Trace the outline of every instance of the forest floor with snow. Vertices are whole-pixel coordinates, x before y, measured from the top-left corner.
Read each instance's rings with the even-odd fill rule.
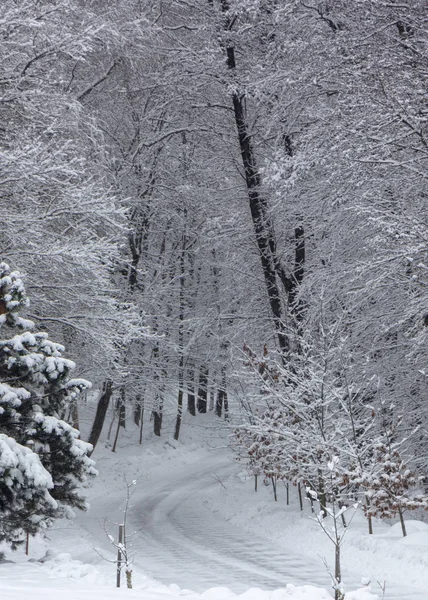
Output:
[[[190,600],[330,600],[333,596],[324,562],[333,565],[334,548],[317,523],[312,520],[309,505],[300,513],[296,489],[290,488],[290,506],[286,505],[286,489],[279,486],[279,501],[274,503],[271,487],[259,483],[259,492],[254,493],[254,482],[227,449],[227,429],[221,424],[213,428],[213,415],[197,416],[192,427],[184,423],[181,441],[177,443],[168,437],[145,440],[142,446],[137,444],[138,432],[131,429],[122,435],[117,452],[113,454],[108,443],[101,442],[94,454],[100,474],[87,493],[91,508],[88,513],[77,515],[75,520],[56,523],[44,539],[31,539],[29,557],[25,556],[23,547],[13,553],[6,550],[6,560],[0,562],[0,596],[2,600],[42,600],[59,597],[63,600],[109,600],[114,598],[133,597],[143,600],[158,600],[185,595]],[[357,514],[349,528],[343,547],[343,575],[347,589],[346,600],[428,600],[428,524],[414,519],[407,521],[408,536],[403,538],[398,524],[375,522],[375,534],[369,537],[363,515]],[[130,484],[131,496],[127,525],[133,559],[133,589],[115,588],[115,549],[109,542],[106,531],[116,537],[117,523],[123,520],[127,483]]]

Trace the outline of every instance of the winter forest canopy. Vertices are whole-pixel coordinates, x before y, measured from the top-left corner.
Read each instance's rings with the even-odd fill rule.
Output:
[[[324,505],[358,494],[368,516],[397,514],[426,505],[428,394],[428,105],[428,18],[425,0],[306,0],[3,0],[0,18],[0,200],[1,213],[0,332],[0,514],[0,536],[18,542],[21,534],[8,512],[13,502],[30,534],[72,506],[85,507],[76,486],[94,473],[89,446],[77,438],[79,403],[90,383],[97,391],[89,442],[96,444],[107,405],[114,401],[120,426],[152,417],[155,435],[161,435],[164,413],[174,414],[176,440],[179,436],[183,411],[204,413],[212,408],[220,419],[234,414],[232,444],[251,472],[311,487]],[[63,463],[52,460],[54,446],[61,442]],[[24,273],[28,304],[19,272]]]

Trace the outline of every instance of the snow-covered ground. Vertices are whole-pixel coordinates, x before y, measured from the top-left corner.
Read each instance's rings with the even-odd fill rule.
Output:
[[[65,600],[107,600],[124,596],[147,600],[186,596],[190,599],[223,600],[230,598],[247,600],[327,600],[333,596],[323,559],[333,564],[333,547],[318,525],[310,519],[309,505],[301,515],[295,489],[290,489],[290,506],[286,506],[285,489],[279,489],[279,501],[275,504],[270,488],[261,484],[256,494],[242,466],[232,460],[226,445],[227,430],[204,427],[213,417],[197,416],[195,428],[183,427],[182,442],[177,444],[167,437],[145,441],[141,447],[136,444],[137,432],[132,430],[123,435],[115,455],[101,443],[94,455],[100,475],[88,494],[92,510],[73,521],[57,523],[45,540],[31,540],[29,562],[22,549],[6,556],[11,562],[0,563],[0,598],[6,600],[61,598]],[[364,519],[357,514],[348,532],[343,548],[344,581],[348,590],[345,600],[372,600],[383,597],[380,585],[386,584],[384,600],[428,600],[428,525],[419,521],[408,521],[408,537],[403,539],[397,525],[375,523],[375,536],[368,536]],[[133,556],[133,589],[115,588],[115,551],[106,534],[117,536],[117,523],[122,522],[128,482],[132,493],[127,519],[127,533]]]

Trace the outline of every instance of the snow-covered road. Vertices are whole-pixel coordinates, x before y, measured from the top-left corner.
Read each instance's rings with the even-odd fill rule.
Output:
[[[294,506],[285,507],[283,492],[278,503],[271,501],[269,488],[260,489],[258,494],[254,494],[251,482],[247,481],[240,465],[233,461],[226,448],[211,450],[194,445],[174,447],[159,440],[158,445],[141,448],[131,445],[114,455],[106,449],[100,449],[97,465],[100,475],[90,493],[91,510],[87,513],[80,513],[74,523],[61,523],[49,535],[57,551],[71,553],[73,558],[106,570],[114,577],[114,565],[109,565],[100,556],[114,561],[114,551],[105,534],[105,519],[112,523],[122,522],[126,488],[125,481],[138,480],[131,498],[126,527],[128,543],[131,542],[135,575],[145,574],[167,585],[171,584],[201,593],[210,588],[224,586],[239,594],[251,588],[274,590],[288,585],[314,585],[331,591],[331,582],[323,562],[323,557],[332,565],[334,552],[332,545],[320,529]],[[345,540],[343,578],[347,591],[361,588],[361,576],[371,578],[373,592],[382,597],[377,582],[386,580],[385,600],[428,600],[426,568],[427,549],[402,544],[399,537],[388,537],[390,525],[377,525],[377,535],[368,540],[363,519],[360,523],[353,523],[349,537]],[[113,524],[109,532],[117,537],[117,525]],[[213,440],[212,446],[223,445]],[[428,534],[421,531],[416,537]]]
[[[226,586],[238,593],[250,587],[259,587],[265,589],[278,589],[288,583],[301,584],[310,583],[328,587],[329,581],[322,565],[308,564],[307,558],[290,549],[289,553],[278,551],[270,541],[255,537],[226,521],[219,515],[212,515],[199,496],[200,490],[221,485],[215,478],[214,473],[220,478],[237,467],[225,459],[222,464],[216,457],[211,464],[200,467],[189,477],[188,471],[185,478],[174,477],[149,492],[134,514],[139,514],[141,530],[133,544],[139,562],[146,572],[165,583],[173,583],[201,592],[212,586]],[[131,521],[134,528],[138,526],[134,516]]]
[[[182,587],[201,592],[212,586],[226,586],[238,594],[251,587],[266,589],[284,588],[287,583],[317,585],[330,589],[330,580],[321,559],[315,561],[295,547],[281,548],[267,538],[257,537],[225,520],[221,514],[213,514],[204,503],[202,489],[206,497],[207,489],[215,490],[237,467],[225,456],[212,455],[191,468],[173,470],[163,481],[151,482],[150,488],[134,505],[129,521],[130,529],[138,532],[133,542],[136,565],[148,574],[165,583],[175,583]],[[397,586],[389,585],[386,600],[426,600],[428,592]],[[361,587],[360,577],[344,571],[344,577],[349,590]]]

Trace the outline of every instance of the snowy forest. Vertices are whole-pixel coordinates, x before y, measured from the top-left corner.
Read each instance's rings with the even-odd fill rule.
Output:
[[[257,484],[267,480],[277,500],[277,485],[284,482],[320,508],[320,523],[328,515],[338,524],[345,508],[359,502],[371,534],[373,518],[398,518],[405,536],[404,513],[428,508],[428,168],[428,11],[424,0],[2,0],[0,15],[0,347],[0,539],[16,547],[75,508],[86,509],[82,486],[97,474],[92,454],[109,422],[112,451],[126,428],[136,427],[135,445],[144,447],[145,436],[164,437],[165,421],[171,422],[174,441],[183,440],[183,418],[222,423],[235,457]]]

